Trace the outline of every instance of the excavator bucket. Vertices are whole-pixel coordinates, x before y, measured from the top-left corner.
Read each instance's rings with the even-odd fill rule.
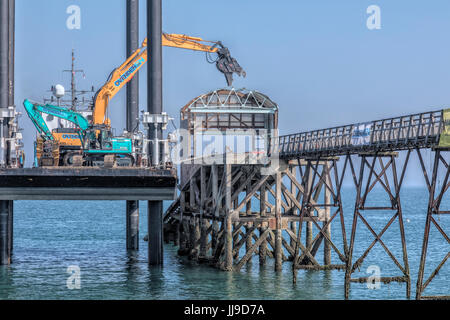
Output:
[[[227,86],[231,86],[233,82],[233,72],[240,76],[246,77],[246,73],[243,69],[239,64],[235,58],[231,57],[229,50],[225,47],[221,46],[217,52],[219,57],[216,63],[217,69],[224,74],[227,82]]]

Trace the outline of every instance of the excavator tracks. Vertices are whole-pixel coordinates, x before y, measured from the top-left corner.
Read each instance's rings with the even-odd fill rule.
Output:
[[[107,168],[113,168],[115,165],[115,155],[105,155],[104,158],[104,167]]]
[[[72,157],[73,161],[73,167],[82,167],[83,165],[83,156],[81,155],[75,155]]]
[[[40,166],[45,167],[53,167],[59,165],[60,153],[60,147],[58,141],[50,141],[52,140],[45,141],[41,138],[38,138],[36,144],[36,155]]]

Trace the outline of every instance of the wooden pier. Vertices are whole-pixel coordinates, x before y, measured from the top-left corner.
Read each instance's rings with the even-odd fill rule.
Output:
[[[294,284],[299,269],[316,270],[345,270],[345,298],[349,297],[351,283],[366,283],[368,278],[355,278],[351,275],[361,267],[377,242],[398,268],[398,272],[384,277],[379,281],[405,283],[406,298],[411,296],[411,277],[402,212],[400,193],[412,154],[417,154],[430,196],[426,228],[416,293],[416,299],[426,298],[424,291],[449,257],[448,252],[442,262],[428,277],[424,278],[430,229],[434,225],[449,243],[449,238],[434,217],[449,212],[440,207],[442,198],[450,186],[449,147],[439,143],[445,132],[446,111],[442,110],[278,137],[277,132],[278,106],[266,96],[252,91],[218,90],[196,98],[182,109],[181,117],[188,143],[184,150],[190,150],[182,161],[178,199],[167,210],[164,217],[166,242],[172,242],[179,247],[178,253],[227,271],[238,271],[258,255],[259,264],[264,265],[269,257],[275,259],[275,271],[281,271],[283,263],[291,262]],[[233,145],[226,145],[222,153],[215,144],[201,150],[202,140],[208,145],[219,136],[238,139],[235,148],[243,142],[238,138],[253,130],[266,130],[264,134],[257,133],[245,143],[253,147],[248,150],[233,150]],[[344,221],[351,218],[342,203],[342,186],[345,176],[351,176],[356,193],[351,230],[346,230]],[[374,239],[360,257],[354,257],[354,248],[361,245],[356,241],[356,231]],[[371,206],[368,200],[377,186],[386,193],[388,201],[383,205]],[[366,217],[374,213],[385,219],[385,227],[377,234]],[[428,172],[424,164],[423,153],[425,149],[431,149],[435,158],[432,172]],[[254,140],[267,140],[266,155],[255,160],[255,154],[261,156],[260,149],[255,151]],[[398,221],[397,238],[388,244],[382,237]],[[446,169],[442,184],[438,186],[439,167]],[[391,248],[398,248],[403,256],[395,257]],[[401,150],[407,156],[400,161],[398,155]],[[335,223],[339,232],[330,232]],[[356,227],[364,224],[365,229]]]

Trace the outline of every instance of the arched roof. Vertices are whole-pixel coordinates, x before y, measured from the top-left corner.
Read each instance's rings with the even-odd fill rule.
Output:
[[[199,96],[193,99],[181,109],[181,113],[184,114],[191,112],[198,112],[219,113],[223,112],[256,113],[276,113],[278,110],[278,105],[266,95],[254,90],[250,91],[245,89],[240,89],[238,90],[234,89],[219,89]]]

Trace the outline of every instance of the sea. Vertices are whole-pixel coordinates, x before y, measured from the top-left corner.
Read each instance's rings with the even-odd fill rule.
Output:
[[[187,299],[200,300],[217,299],[221,300],[262,299],[277,300],[344,299],[344,271],[297,271],[297,283],[293,284],[291,262],[284,262],[282,272],[274,272],[274,259],[268,259],[266,266],[259,266],[258,255],[238,272],[224,272],[177,255],[177,248],[170,244],[164,245],[164,264],[161,268],[148,266],[148,243],[143,239],[147,232],[147,205],[145,201],[140,202],[140,250],[127,253],[126,246],[125,201],[16,201],[14,217],[14,244],[11,266],[0,266],[0,300],[79,299],[83,300],[100,299],[126,299],[149,300],[158,299],[181,300]],[[406,236],[408,260],[411,277],[411,298],[414,298],[422,248],[428,200],[428,191],[421,187],[406,187],[401,193],[403,216]],[[353,277],[402,276],[402,272],[378,241]],[[350,299],[406,299],[406,285],[402,283],[351,283]],[[449,252],[449,243],[432,225],[426,263],[425,280]],[[390,249],[399,263],[403,265],[399,224],[396,219],[380,239]],[[424,295],[449,295],[450,269],[448,261],[427,288]],[[362,220],[358,220],[353,261],[360,257],[376,238]],[[345,187],[342,193],[344,208],[344,223],[349,244],[354,211],[355,190]],[[394,215],[391,211],[385,212],[365,212],[364,217],[376,233],[380,232]],[[332,223],[332,237],[337,249],[343,252],[343,240],[339,216]],[[450,224],[449,215],[435,216],[443,230],[449,230]],[[375,190],[373,198],[368,199],[369,203],[376,204],[385,200],[382,190]],[[332,263],[343,264],[332,248]],[[319,250],[316,257],[319,261],[323,261],[323,251]],[[445,200],[442,207],[448,206],[449,202]]]

